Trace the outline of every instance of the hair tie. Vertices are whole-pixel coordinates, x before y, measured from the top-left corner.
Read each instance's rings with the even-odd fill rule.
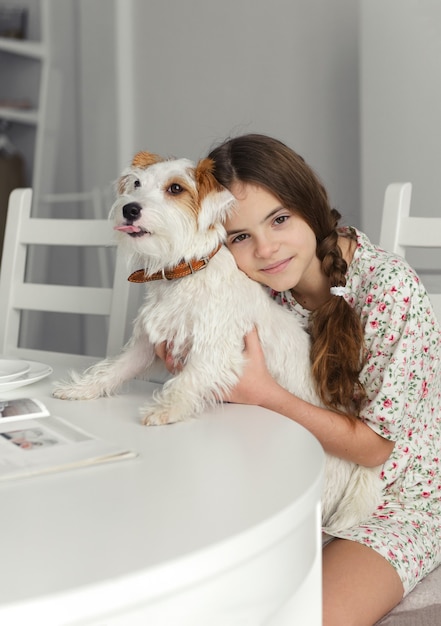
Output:
[[[345,286],[334,286],[330,288],[330,293],[333,295],[342,297],[347,294],[347,290]]]

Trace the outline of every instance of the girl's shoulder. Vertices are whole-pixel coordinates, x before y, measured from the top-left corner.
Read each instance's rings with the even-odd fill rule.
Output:
[[[372,243],[366,234],[354,228],[344,227],[340,233],[345,236],[352,236],[356,242],[356,246],[352,261],[347,271],[347,287],[355,305],[360,298],[366,298],[370,294],[380,298],[387,294],[395,299],[408,299],[425,297],[426,293],[418,275],[405,259],[393,253],[387,251]]]

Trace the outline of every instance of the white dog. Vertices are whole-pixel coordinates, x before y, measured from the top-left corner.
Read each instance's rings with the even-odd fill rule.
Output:
[[[133,335],[119,356],[107,359],[91,367],[81,376],[74,374],[71,381],[59,383],[54,392],[55,397],[66,399],[92,399],[113,394],[125,381],[145,374],[154,361],[156,345],[168,341],[177,360],[185,354],[185,364],[141,410],[143,423],[149,425],[168,424],[194,417],[231,390],[239,379],[244,365],[243,338],[253,327],[257,328],[269,371],[288,390],[311,403],[320,404],[310,373],[309,336],[300,326],[294,315],[271,300],[262,286],[251,280],[238,269],[232,255],[224,245],[225,233],[223,222],[233,207],[234,199],[230,192],[219,185],[212,174],[212,162],[205,158],[196,166],[187,159],[164,160],[153,154],[142,152],[136,155],[131,165],[118,180],[118,195],[111,212],[119,242],[143,267],[130,277],[137,282],[149,281],[144,303],[134,323]],[[341,529],[356,524],[375,509],[381,498],[381,486],[378,469],[368,469],[328,455],[323,500],[323,523],[328,531]]]

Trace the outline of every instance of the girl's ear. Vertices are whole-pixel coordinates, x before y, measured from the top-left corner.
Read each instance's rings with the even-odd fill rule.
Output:
[[[213,174],[214,164],[211,159],[205,158],[198,163],[195,169],[195,180],[198,193],[199,205],[198,225],[200,230],[207,230],[214,224],[219,222],[223,223],[229,214],[235,199],[231,193],[217,181]]]

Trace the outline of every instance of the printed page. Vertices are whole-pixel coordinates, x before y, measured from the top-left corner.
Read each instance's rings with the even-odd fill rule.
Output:
[[[11,400],[0,399],[0,423],[10,421],[14,421],[33,418],[49,416],[49,412],[42,402],[36,399],[26,398],[20,398],[18,399],[9,399]]]
[[[55,417],[47,417],[41,420],[37,419],[23,420],[4,423],[0,420],[0,480],[23,477],[37,474],[60,471],[82,466],[136,457],[136,453],[121,448],[117,445],[97,438],[74,426],[61,418]]]

